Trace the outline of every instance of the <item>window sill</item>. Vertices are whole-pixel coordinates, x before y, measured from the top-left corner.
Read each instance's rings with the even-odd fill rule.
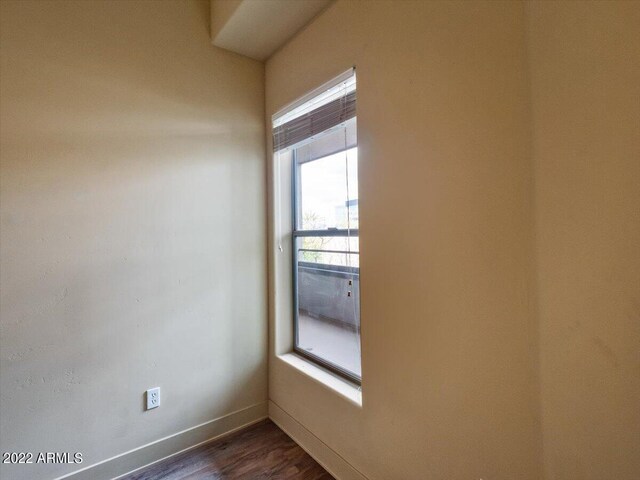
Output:
[[[288,354],[279,355],[278,358],[295,369],[311,378],[324,387],[329,389],[343,397],[358,407],[362,407],[362,394],[360,387],[347,381],[293,353],[286,353]]]

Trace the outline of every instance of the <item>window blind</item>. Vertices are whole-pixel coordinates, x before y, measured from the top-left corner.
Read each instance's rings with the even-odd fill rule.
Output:
[[[356,116],[356,101],[355,80],[353,70],[351,70],[347,79],[326,88],[325,94],[319,96],[322,100],[314,104],[310,102],[279,116],[279,120],[274,120],[273,137],[273,150],[276,152],[293,146],[324,133]]]

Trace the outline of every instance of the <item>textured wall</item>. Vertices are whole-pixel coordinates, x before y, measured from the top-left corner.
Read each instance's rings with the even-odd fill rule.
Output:
[[[266,399],[266,305],[264,230],[264,126],[263,65],[210,46],[208,2],[180,1],[19,2],[1,1],[1,369],[1,451],[83,451],[83,467]],[[7,468],[3,464],[0,477],[10,479],[50,479],[79,467],[62,465]],[[164,405],[151,412],[143,412],[143,391],[161,385]]]
[[[592,480],[606,479],[631,480],[640,478],[640,2],[536,2],[529,5],[529,39],[531,56],[538,279],[541,352],[541,380],[545,478],[549,480],[571,479]]]

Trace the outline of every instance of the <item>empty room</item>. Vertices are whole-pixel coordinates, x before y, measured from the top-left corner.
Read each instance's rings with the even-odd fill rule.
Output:
[[[640,480],[640,0],[0,0],[0,479],[13,480]]]

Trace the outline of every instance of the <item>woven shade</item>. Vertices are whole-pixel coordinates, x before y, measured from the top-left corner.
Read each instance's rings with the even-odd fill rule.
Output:
[[[278,151],[292,146],[309,139],[326,131],[356,116],[356,92],[352,91],[346,95],[338,98],[273,129],[274,151]]]

